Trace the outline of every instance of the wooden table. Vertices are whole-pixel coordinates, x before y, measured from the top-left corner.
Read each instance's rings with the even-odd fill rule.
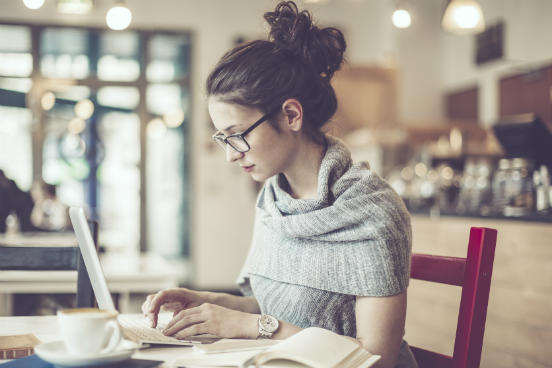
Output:
[[[33,333],[42,342],[49,342],[59,340],[58,330],[56,316],[27,316],[23,317],[0,317],[0,335],[11,335]],[[191,353],[191,347],[164,347],[160,348],[149,348],[137,351],[131,358],[142,359],[157,360],[164,363],[158,367],[166,368],[175,366],[172,362],[176,359]],[[0,359],[0,363],[6,361]]]

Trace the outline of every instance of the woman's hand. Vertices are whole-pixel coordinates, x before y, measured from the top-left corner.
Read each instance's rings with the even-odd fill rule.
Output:
[[[258,315],[238,311],[209,303],[204,303],[198,306],[182,310],[176,314],[163,331],[165,335],[174,337],[178,339],[184,339],[191,336],[201,334],[211,334],[225,338],[248,338],[255,339],[258,335]]]
[[[196,307],[208,301],[206,293],[196,291],[183,288],[175,288],[163,290],[155,294],[148,295],[142,306],[142,312],[152,321],[151,325],[154,329],[157,325],[158,315],[161,310],[173,312],[173,316],[175,316],[181,311],[190,308]]]

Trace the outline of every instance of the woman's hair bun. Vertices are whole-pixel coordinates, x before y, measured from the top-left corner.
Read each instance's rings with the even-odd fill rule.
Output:
[[[303,62],[310,67],[319,75],[323,78],[329,80],[340,67],[343,61],[343,55],[346,48],[346,43],[341,31],[335,28],[330,27],[321,29],[314,25],[309,11],[299,11],[296,4],[292,1],[283,1],[278,4],[274,11],[265,13],[264,17],[270,26],[269,40],[273,42],[278,49],[286,50],[296,56],[301,58]]]

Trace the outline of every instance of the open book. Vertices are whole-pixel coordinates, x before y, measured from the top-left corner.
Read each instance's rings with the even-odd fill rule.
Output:
[[[272,368],[295,367],[324,368],[366,368],[372,366],[380,357],[365,350],[356,342],[325,329],[314,327],[310,327],[286,339],[267,347],[263,350],[252,350],[245,347],[240,351],[223,352],[219,353],[212,350],[207,353],[197,353],[183,356],[176,362],[178,366],[194,367],[211,366],[242,367],[246,368],[251,366]],[[252,345],[257,340],[251,340]],[[217,342],[210,346],[215,347]]]

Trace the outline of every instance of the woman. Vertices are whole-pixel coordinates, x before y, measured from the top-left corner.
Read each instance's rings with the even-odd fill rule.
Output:
[[[218,131],[213,137],[225,151],[227,161],[239,165],[256,181],[266,181],[258,197],[252,246],[238,281],[245,296],[177,289],[164,290],[147,298],[142,309],[156,327],[159,309],[174,311],[174,317],[163,332],[180,339],[205,332],[228,338],[286,338],[309,326],[318,326],[355,338],[369,351],[382,356],[379,367],[416,367],[408,346],[403,340],[406,306],[406,290],[409,279],[411,236],[409,215],[400,199],[386,183],[363,165],[353,165],[347,148],[338,140],[322,133],[320,129],[336,111],[337,99],[329,81],[342,63],[346,45],[342,33],[334,28],[317,29],[307,11],[299,12],[293,1],[279,3],[275,10],[264,15],[271,28],[269,40],[252,41],[236,47],[223,56],[207,80],[209,113]]]

